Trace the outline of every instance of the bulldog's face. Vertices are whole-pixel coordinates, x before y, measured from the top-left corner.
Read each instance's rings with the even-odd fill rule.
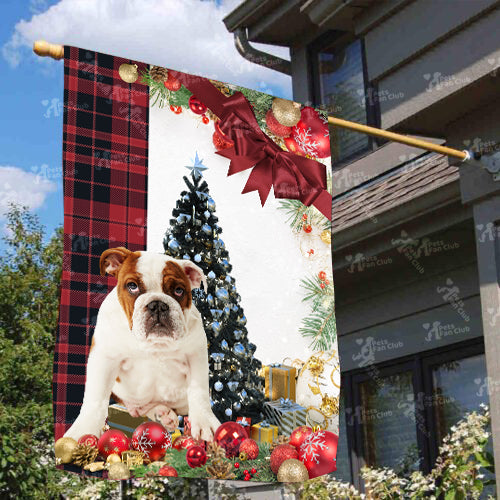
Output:
[[[131,331],[139,340],[156,344],[168,343],[186,336],[187,315],[192,305],[191,289],[199,287],[205,280],[202,270],[190,261],[173,259],[165,255],[145,252],[133,252],[121,247],[104,251],[100,259],[100,269],[102,275],[109,273],[118,279],[117,290],[119,301],[128,319]]]

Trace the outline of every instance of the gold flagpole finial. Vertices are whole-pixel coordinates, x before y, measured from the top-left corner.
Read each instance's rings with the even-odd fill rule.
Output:
[[[63,59],[64,55],[64,46],[57,44],[51,44],[43,40],[36,40],[33,45],[33,51],[38,55],[43,57],[47,56],[57,60]]]

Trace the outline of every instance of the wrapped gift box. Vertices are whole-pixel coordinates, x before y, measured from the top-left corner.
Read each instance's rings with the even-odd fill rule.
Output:
[[[251,423],[251,419],[247,417],[237,417],[236,422],[238,423],[245,428],[248,437],[250,437],[250,431]]]
[[[281,397],[295,400],[296,394],[296,370],[294,367],[278,364],[273,364],[264,367],[265,387],[265,397],[275,401]]]
[[[288,399],[280,398],[278,401],[264,402],[264,413],[269,422],[276,424],[281,432],[286,435],[290,435],[294,429],[302,425],[306,425],[306,409],[297,403]]]
[[[107,422],[110,428],[118,429],[124,432],[130,438],[135,429],[141,424],[149,420],[146,416],[140,417],[132,417],[126,408],[118,404],[113,404],[108,407],[108,417]]]
[[[278,436],[278,428],[276,425],[270,424],[265,420],[257,424],[251,425],[251,438],[260,443],[266,442],[267,443],[272,443]]]
[[[175,440],[176,439],[182,435],[179,429],[177,429],[172,433],[170,435],[172,442],[172,444]]]

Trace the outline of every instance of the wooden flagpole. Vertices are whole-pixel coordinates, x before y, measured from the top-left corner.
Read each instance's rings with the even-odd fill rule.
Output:
[[[443,155],[447,155],[465,161],[472,158],[471,153],[465,150],[462,151],[455,149],[439,145],[426,141],[409,137],[404,135],[357,123],[330,116],[328,119],[329,124],[358,132],[383,138],[429,151],[432,151]],[[37,40],[33,46],[33,51],[38,55],[43,57],[47,56],[57,60],[64,58],[64,46],[57,44],[51,44],[43,40]]]

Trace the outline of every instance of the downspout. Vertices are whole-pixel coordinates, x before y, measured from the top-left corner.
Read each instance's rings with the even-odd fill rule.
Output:
[[[291,76],[291,62],[274,55],[258,50],[251,46],[248,40],[246,28],[237,28],[234,33],[234,40],[236,48],[241,56],[251,62],[274,70]]]

